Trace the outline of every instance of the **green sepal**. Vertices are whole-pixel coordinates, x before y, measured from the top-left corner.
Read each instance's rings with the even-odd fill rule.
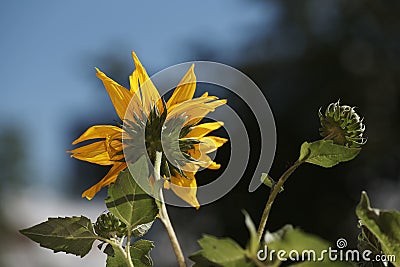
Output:
[[[49,218],[47,221],[26,229],[20,231],[23,235],[40,244],[40,246],[51,249],[55,252],[59,252],[61,251],[83,257],[91,250],[93,243],[97,238],[97,236],[94,231],[92,223],[88,218],[81,216],[82,217]]]
[[[148,179],[149,173],[146,158],[142,156],[137,162],[133,164],[131,168],[121,172],[118,177],[115,183],[110,185],[108,192],[108,197],[105,202],[108,209],[112,213],[125,224],[130,231],[137,226],[148,223],[153,221],[158,213],[158,209],[156,204],[154,198],[149,195],[137,184],[130,172],[131,170],[137,179]]]
[[[311,163],[322,167],[329,168],[334,166],[342,162],[349,161],[353,159],[358,155],[361,150],[360,148],[352,148],[341,145],[334,144],[332,140],[321,140],[310,143],[305,142],[301,145],[300,154],[298,161],[303,162]]]
[[[356,213],[360,221],[362,227],[367,228],[372,235],[378,240],[383,251],[387,255],[395,255],[396,260],[391,262],[394,266],[399,267],[400,265],[400,213],[397,211],[391,211],[375,209],[371,208],[369,199],[366,192],[362,192],[361,199],[356,209]]]
[[[272,189],[273,189],[276,183],[276,182],[270,175],[266,173],[262,173],[260,179],[262,183]],[[284,187],[282,185],[279,191],[279,193],[280,193],[284,191]]]

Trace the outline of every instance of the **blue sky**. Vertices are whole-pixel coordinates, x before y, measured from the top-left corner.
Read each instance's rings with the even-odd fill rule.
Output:
[[[103,63],[94,61],[104,54],[112,54],[131,63],[130,51],[135,50],[151,74],[171,65],[195,59],[191,53],[191,45],[210,47],[219,52],[219,57],[231,64],[242,57],[239,53],[240,48],[256,33],[254,29],[260,24],[265,15],[265,10],[257,4],[242,0],[162,1],[107,1],[103,0],[67,1],[46,0],[38,1],[13,1],[3,1],[0,11],[0,56],[1,90],[0,121],[2,130],[15,123],[23,128],[31,173],[30,178],[52,186],[57,185],[61,173],[68,173],[68,157],[64,151],[69,148],[65,133],[70,130],[71,123],[78,118],[87,114],[101,113],[103,109],[110,109],[111,105],[106,93],[100,94],[98,89],[102,87],[95,76],[94,67],[107,68],[97,64]],[[127,70],[127,77],[131,70]]]

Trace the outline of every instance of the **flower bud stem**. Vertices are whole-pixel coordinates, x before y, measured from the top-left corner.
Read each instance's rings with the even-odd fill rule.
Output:
[[[179,243],[169,217],[164,200],[162,189],[162,187],[161,186],[159,195],[160,199],[159,200],[161,205],[160,206],[159,216],[165,227],[167,231],[173,249],[180,267],[186,267],[185,259],[183,254]],[[155,181],[159,181],[161,179],[160,174],[160,173],[162,154],[161,152],[156,151],[156,156],[154,166],[154,177]]]
[[[262,237],[264,232],[265,228],[271,209],[276,197],[281,189],[281,188],[286,181],[290,176],[304,161],[300,161],[298,160],[284,172],[276,183],[271,189],[268,200],[264,209],[260,223],[257,233],[258,241],[260,243]]]

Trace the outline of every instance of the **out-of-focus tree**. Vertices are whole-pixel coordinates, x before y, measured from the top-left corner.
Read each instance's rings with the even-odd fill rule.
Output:
[[[254,1],[266,11],[265,21],[252,31],[257,33],[240,54],[231,55],[239,62],[235,66],[253,79],[264,92],[274,113],[277,129],[278,142],[275,162],[270,173],[274,177],[288,167],[298,156],[298,150],[303,140],[313,141],[319,138],[318,109],[340,99],[343,104],[354,105],[366,119],[368,142],[357,160],[326,171],[314,166],[302,166],[286,185],[285,193],[279,196],[271,214],[268,229],[274,231],[288,222],[332,241],[345,236],[353,247],[358,233],[356,216],[354,212],[361,190],[367,190],[377,206],[400,209],[399,189],[400,159],[397,138],[400,128],[400,92],[399,88],[400,76],[400,2],[390,1],[357,0],[353,1],[337,0],[320,1],[316,0],[296,1],[282,0]],[[234,237],[243,245],[248,235],[240,208],[248,210],[255,222],[259,221],[263,207],[268,195],[268,189],[261,188],[251,194],[247,191],[259,150],[257,132],[253,130],[250,139],[252,148],[251,161],[243,179],[228,195],[213,204],[202,206],[199,211],[171,207],[170,212],[173,222],[185,235],[178,234],[185,249],[204,233]],[[193,60],[218,60],[218,51],[214,51],[206,42],[195,45]],[[238,110],[249,129],[257,129],[257,124],[244,103],[230,100],[228,94],[228,103]],[[94,167],[84,163],[76,163],[76,177],[93,177],[91,182],[85,182],[89,186],[102,176],[94,172]],[[114,66],[108,73],[123,84],[128,69]],[[229,146],[219,149],[216,160],[223,165],[229,160]],[[205,171],[197,175],[200,184],[203,176],[212,181],[211,175],[218,178],[218,172],[212,173]],[[85,129],[75,127],[73,139]],[[95,122],[105,123],[109,121],[97,117]],[[87,189],[77,180],[80,189]],[[124,73],[118,74],[122,68]]]
[[[21,135],[21,130],[16,127],[8,127],[0,130],[0,163],[0,190],[2,194],[6,188],[9,192],[10,191],[23,185],[24,180],[25,182],[27,169],[26,162],[26,145]]]
[[[338,0],[278,1],[264,1],[266,14],[272,14],[257,30],[257,36],[240,55],[242,64],[239,68],[252,78],[262,89],[270,103],[276,119],[278,142],[275,163],[271,172],[272,176],[277,175],[288,166],[289,162],[296,159],[300,142],[305,139],[314,140],[318,138],[318,123],[317,112],[319,108],[339,99],[345,104],[357,106],[359,112],[366,117],[368,142],[363,152],[356,161],[322,173],[320,169],[310,166],[302,167],[286,185],[288,193],[280,196],[274,208],[269,227],[273,230],[289,222],[334,241],[340,236],[346,236],[354,241],[357,231],[354,211],[361,189],[369,190],[380,206],[399,209],[400,203],[398,192],[400,187],[399,170],[400,163],[398,139],[400,115],[400,37],[399,33],[400,25],[400,3],[395,1],[342,1]],[[232,192],[232,200],[223,200],[225,208],[221,208],[221,217],[232,216],[228,221],[240,221],[241,214],[232,215],[229,203],[238,201],[258,219],[263,201],[268,194],[266,188],[252,194],[246,193],[248,184],[243,180],[239,187]],[[231,235],[243,240],[238,234],[245,231],[238,229],[238,224],[226,223]]]

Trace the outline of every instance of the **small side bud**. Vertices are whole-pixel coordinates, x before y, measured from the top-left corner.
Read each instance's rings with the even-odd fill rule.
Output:
[[[367,140],[363,135],[365,130],[365,126],[363,123],[363,119],[355,112],[355,108],[345,105],[340,105],[339,100],[335,103],[331,103],[327,108],[324,114],[322,113],[320,108],[318,115],[319,115],[321,125],[320,132],[321,136],[326,140],[333,140],[334,144],[342,145],[353,148],[358,148],[365,144]]]
[[[122,237],[126,235],[127,231],[126,225],[111,213],[109,212],[103,214],[98,217],[96,222],[94,225],[95,232],[100,236],[105,238],[109,238]]]

